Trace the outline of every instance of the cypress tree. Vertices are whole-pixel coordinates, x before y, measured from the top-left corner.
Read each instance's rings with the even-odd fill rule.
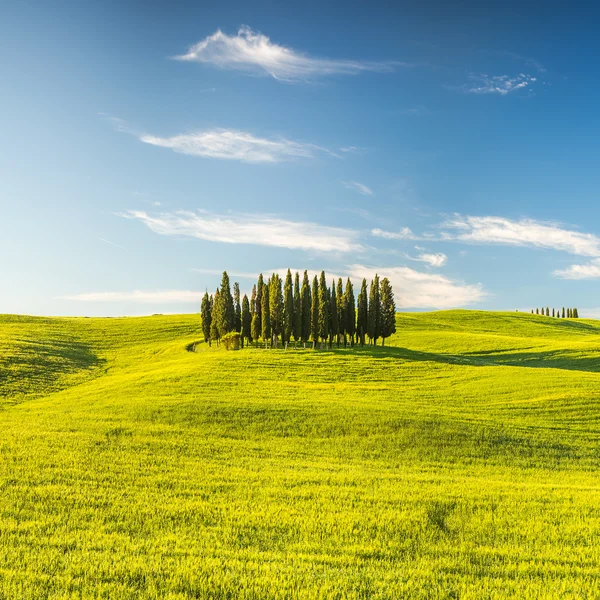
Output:
[[[357,336],[359,337],[361,345],[364,346],[365,342],[365,335],[367,334],[368,322],[368,307],[367,284],[366,278],[363,278],[360,292],[358,297],[357,326]]]
[[[301,339],[305,342],[309,341],[311,333],[312,300],[309,279],[306,269],[304,272],[301,293],[302,320]]]
[[[210,300],[208,293],[206,291],[201,303],[201,318],[203,335],[205,344],[207,341],[210,344],[211,311]]]
[[[252,341],[251,320],[252,320],[250,309],[250,303],[246,294],[245,293],[242,300],[241,313],[241,327],[242,345],[244,339],[247,339],[250,344]]]
[[[573,310],[573,318],[579,318],[578,314],[578,310],[579,309],[575,308]]]
[[[318,318],[319,336],[322,342],[327,340],[329,333],[330,315],[329,296],[324,271],[321,271],[319,282],[318,299],[319,309]]]
[[[567,308],[567,318],[571,318],[571,309],[569,308]]]
[[[565,318],[565,309],[563,305],[562,310],[562,318]]]
[[[546,316],[550,317],[548,316],[550,316],[550,312],[549,307],[546,307]]]
[[[356,331],[356,307],[353,286],[349,277],[346,283],[345,293],[346,317],[345,324],[346,322],[346,332],[350,337],[352,347],[354,344],[354,335]]]
[[[335,278],[332,283],[332,287],[329,295],[330,297],[330,346],[331,348],[334,337],[336,338],[339,346],[339,320],[337,297]]]
[[[252,340],[257,341],[261,335],[259,313],[255,312],[252,316],[251,325],[251,334]]]
[[[269,295],[269,289],[268,285],[263,283],[261,287],[262,291],[261,306],[261,337],[265,342],[270,339],[271,335],[271,322],[270,318]]]
[[[258,320],[258,330],[262,333],[262,301],[264,285],[263,275],[260,273],[258,279],[256,289],[256,312]]]
[[[216,341],[218,346],[220,337],[218,324],[220,320],[221,303],[219,298],[220,294],[218,289],[217,289],[212,299],[212,313],[210,335],[211,339]]]
[[[369,294],[368,319],[367,326],[368,334],[372,342],[375,346],[381,333],[381,308],[379,282],[379,278],[377,274],[371,284]]]
[[[318,340],[319,332],[319,288],[317,276],[315,275],[313,280],[312,287],[311,320],[311,336],[313,343],[313,349]]]
[[[552,317],[555,317],[555,310],[553,307],[552,312]]]
[[[220,337],[234,330],[235,322],[235,311],[233,299],[231,293],[229,276],[226,271],[224,271],[219,296],[219,302],[217,303],[219,306],[217,323]]]
[[[536,315],[539,315],[539,310],[540,309],[536,308]]]
[[[288,268],[285,281],[283,297],[284,301],[283,316],[282,341],[290,343],[294,328],[294,303],[292,278],[290,270]]]
[[[242,322],[241,315],[240,292],[239,283],[235,281],[233,294],[234,302],[234,328],[237,333],[241,333]]]
[[[387,277],[382,279],[380,287],[381,311],[381,328],[382,346],[385,346],[385,338],[396,332],[396,308],[394,300],[394,296],[392,287]]]
[[[347,314],[346,297],[343,291],[342,279],[340,277],[338,280],[336,293],[337,297],[338,330],[338,334],[337,343],[339,348],[340,340],[340,336],[344,336],[344,343],[346,340],[346,318]]]
[[[250,302],[250,311],[252,317],[256,312],[256,301],[257,291],[256,284],[254,284],[252,291]]]
[[[293,310],[294,316],[294,322],[293,331],[294,341],[297,342],[302,338],[302,321],[303,317],[302,302],[300,287],[299,273],[296,271],[294,282]]]
[[[270,325],[275,347],[277,348],[278,344],[279,335],[283,334],[283,302],[282,281],[278,274],[273,274],[270,281],[269,290],[270,317],[271,321]]]

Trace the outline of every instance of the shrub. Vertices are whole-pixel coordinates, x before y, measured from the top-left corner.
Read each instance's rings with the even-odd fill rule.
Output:
[[[233,331],[226,334],[221,338],[221,342],[225,345],[226,350],[240,350],[241,337],[240,333]]]

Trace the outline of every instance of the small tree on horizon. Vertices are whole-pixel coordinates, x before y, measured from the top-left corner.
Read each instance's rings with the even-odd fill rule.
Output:
[[[565,309],[566,308],[562,307],[562,318],[565,318]]]

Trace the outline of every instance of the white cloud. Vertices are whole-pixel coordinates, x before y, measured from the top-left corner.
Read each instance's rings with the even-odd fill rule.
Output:
[[[365,278],[370,281],[376,272],[381,277],[388,277],[393,287],[397,308],[429,308],[446,309],[469,305],[480,301],[487,295],[480,284],[472,285],[459,282],[438,274],[424,273],[405,267],[368,267],[357,264],[349,267],[352,278],[360,279]]]
[[[177,135],[165,138],[149,135],[142,135],[139,139],[145,143],[170,149],[176,152],[193,156],[241,161],[251,163],[274,163],[297,158],[313,158],[316,152],[323,152],[336,156],[333,152],[313,144],[297,142],[283,138],[270,139],[257,137],[247,132],[223,129],[215,129],[193,133]]]
[[[396,62],[377,62],[315,58],[273,42],[265,35],[254,31],[246,26],[242,26],[236,35],[228,35],[219,30],[189,48],[185,54],[174,57],[178,60],[210,64],[220,68],[235,70],[252,74],[268,75],[278,80],[289,81],[305,81],[329,75],[354,75],[366,71],[386,72],[401,64]]]
[[[259,273],[241,272],[232,271],[225,269],[218,269],[196,268],[190,269],[194,272],[202,274],[211,275],[221,276],[224,270],[228,270],[227,271],[230,277],[238,278],[243,279],[256,279]]]
[[[559,269],[554,271],[553,274],[558,277],[565,279],[577,280],[588,279],[593,279],[600,278],[600,259],[595,259],[586,264],[574,264],[565,269]]]
[[[357,241],[359,234],[353,230],[321,225],[309,222],[291,221],[267,215],[245,214],[234,214],[220,215],[203,211],[180,211],[172,213],[163,213],[153,216],[141,211],[130,210],[120,216],[141,221],[154,232],[163,235],[172,235],[187,236],[210,241],[238,244],[251,244],[300,250],[343,253],[362,249]]]
[[[196,303],[201,300],[203,293],[193,291],[183,290],[145,291],[136,290],[129,292],[96,292],[71,295],[64,296],[60,298],[64,300],[90,302],[129,302],[159,304],[164,303]]]
[[[443,232],[442,238],[448,240],[455,240],[478,244],[499,244],[517,246],[531,246],[558,250],[577,255],[595,257],[600,255],[600,238],[594,235],[565,229],[556,223],[536,221],[532,219],[523,219],[516,221],[500,217],[488,216],[484,217],[462,216],[458,215],[441,226],[456,231],[451,233]]]
[[[495,94],[506,95],[521,89],[529,87],[538,80],[537,78],[520,72],[517,76],[511,77],[507,75],[495,76],[484,74],[469,74],[470,83],[464,85],[460,89],[468,93],[479,94]]]
[[[402,239],[413,240],[418,238],[413,234],[409,227],[404,227],[398,232],[391,232],[383,230],[378,228],[372,229],[371,234],[375,237],[386,239],[395,239],[397,240]]]
[[[417,256],[419,257],[412,259],[414,260],[424,262],[428,264],[433,267],[440,267],[444,266],[447,262],[447,256],[443,253],[422,253]]]
[[[355,191],[363,195],[373,196],[373,191],[367,186],[359,182],[355,181],[341,181],[342,185],[348,189]]]

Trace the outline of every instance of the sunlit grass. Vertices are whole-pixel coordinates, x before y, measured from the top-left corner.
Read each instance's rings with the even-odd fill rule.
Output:
[[[0,598],[170,598],[594,598],[600,596],[600,486],[597,475],[600,452],[600,327],[594,321],[554,319],[523,314],[455,311],[398,316],[398,331],[384,348],[322,351],[246,349],[234,353],[199,344],[195,353],[186,351],[187,345],[201,338],[197,315],[120,319],[42,319],[0,316]]]

